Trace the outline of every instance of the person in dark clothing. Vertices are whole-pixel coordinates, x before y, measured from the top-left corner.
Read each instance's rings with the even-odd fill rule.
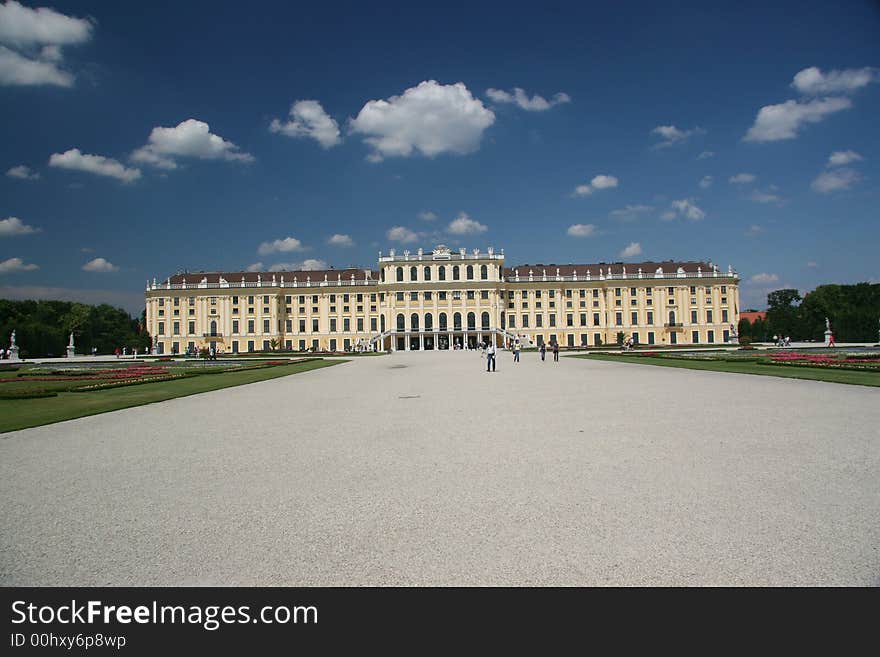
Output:
[[[551,345],[555,363],[556,362],[558,362],[559,358],[559,347],[558,342],[554,341]]]
[[[542,362],[545,360],[546,350],[546,345],[542,342],[539,349]]]

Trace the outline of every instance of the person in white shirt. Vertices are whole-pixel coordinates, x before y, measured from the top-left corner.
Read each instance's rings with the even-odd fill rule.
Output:
[[[487,372],[491,371],[494,372],[495,370],[495,363],[496,349],[493,341],[488,344],[486,349],[487,363]]]

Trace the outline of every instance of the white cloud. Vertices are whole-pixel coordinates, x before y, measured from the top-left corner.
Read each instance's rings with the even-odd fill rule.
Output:
[[[12,273],[16,272],[38,270],[39,268],[36,264],[25,264],[21,258],[13,257],[1,262],[0,263],[0,274]]]
[[[63,60],[61,46],[85,43],[92,37],[93,25],[89,20],[67,16],[45,7],[31,9],[14,0],[9,0],[0,7],[0,45],[0,80],[0,84],[21,86],[40,85],[73,86],[74,76],[58,67]]]
[[[860,174],[855,170],[847,168],[839,168],[822,172],[818,176],[811,184],[813,190],[820,193],[829,193],[835,191],[848,189],[858,182],[861,178]]]
[[[664,213],[662,216],[663,219],[673,219],[678,216],[695,221],[702,220],[705,216],[705,212],[694,204],[694,199],[682,199],[671,201],[672,211]]]
[[[27,165],[18,165],[13,167],[12,167],[6,172],[6,176],[19,179],[28,180],[35,180],[40,178],[40,174],[32,170]]]
[[[807,263],[807,267],[811,268],[815,268],[819,266],[818,265],[817,262],[813,261],[808,261]]]
[[[589,184],[578,185],[573,192],[573,196],[582,196],[591,195],[596,190],[618,187],[618,179],[614,176],[603,174],[599,174],[592,179]]]
[[[752,224],[746,231],[744,235],[748,237],[754,237],[759,235],[765,232],[765,229],[761,226],[756,224]]]
[[[749,173],[739,173],[729,178],[728,182],[732,184],[746,184],[754,182],[756,179],[756,175]]]
[[[0,85],[20,86],[54,85],[64,87],[73,87],[74,75],[60,69],[54,61],[31,59],[0,45]]]
[[[296,252],[306,250],[299,239],[288,236],[282,239],[277,239],[271,242],[264,242],[259,245],[258,252],[260,255],[264,255],[279,252]]]
[[[859,153],[851,150],[847,150],[845,151],[838,151],[834,152],[829,156],[829,160],[827,164],[828,167],[846,165],[856,161],[860,161],[864,159]]]
[[[760,203],[771,203],[782,204],[784,203],[784,199],[775,193],[757,190],[754,190],[749,194],[748,199]]]
[[[700,180],[699,185],[702,189],[707,189],[712,185],[713,181],[713,176],[707,175]]]
[[[703,151],[698,155],[696,159],[700,160],[709,158],[714,156],[715,153],[712,151],[710,151],[706,150],[708,151]]]
[[[527,111],[545,111],[556,105],[571,102],[570,96],[563,92],[556,93],[550,101],[537,94],[529,98],[527,93],[521,88],[515,87],[512,93],[497,89],[491,88],[487,89],[486,94],[490,99],[497,103],[513,103]]]
[[[0,42],[16,47],[25,48],[47,44],[58,45],[72,45],[84,43],[92,37],[93,24],[88,20],[70,17],[45,7],[33,9],[24,6],[15,0],[7,0],[6,5],[0,5]]]
[[[466,213],[462,212],[448,226],[447,232],[458,235],[470,235],[479,234],[487,231],[488,227],[470,218]]]
[[[701,134],[706,131],[698,127],[688,130],[682,130],[673,125],[663,126],[662,125],[654,128],[650,133],[658,135],[664,140],[655,145],[655,148],[661,148],[670,146],[674,144],[684,142],[692,136],[697,134]]]
[[[802,103],[795,100],[790,100],[781,104],[764,106],[759,111],[756,117],[754,125],[749,129],[744,138],[745,141],[765,142],[796,138],[799,130],[808,123],[818,123],[829,115],[839,111],[851,108],[852,104],[849,99],[838,97],[821,98]]]
[[[353,247],[355,244],[353,240],[349,235],[345,234],[333,234],[328,240],[328,244],[333,246],[342,247]]]
[[[878,79],[877,70],[870,67],[858,69],[831,70],[824,74],[818,67],[810,67],[800,71],[795,75],[791,86],[801,93],[808,95],[818,95],[840,93],[851,93]]]
[[[418,214],[418,218],[424,221],[435,221],[438,217],[434,212],[428,211],[423,211]]]
[[[367,158],[376,163],[388,157],[407,157],[417,152],[430,158],[443,153],[467,154],[478,149],[484,131],[495,122],[495,114],[474,97],[462,82],[446,86],[429,79],[407,90],[400,96],[393,96],[386,100],[373,100],[366,103],[356,118],[351,120],[349,126],[352,133],[364,135],[364,141],[374,149]]]
[[[595,236],[597,227],[593,224],[573,224],[567,229],[567,233],[569,236],[583,238]]]
[[[419,240],[419,235],[415,232],[403,226],[395,226],[388,230],[386,234],[387,239],[390,241],[398,242],[406,244],[415,242]]]
[[[102,257],[97,257],[84,264],[81,269],[84,271],[102,273],[109,273],[119,271],[118,267]]]
[[[670,221],[676,219],[678,215],[675,211],[669,211],[665,212],[661,214],[661,219],[668,221]]]
[[[10,217],[6,219],[0,220],[0,237],[5,237],[31,234],[39,232],[42,230],[26,224],[16,217]]]
[[[275,118],[270,125],[270,131],[283,134],[289,137],[297,138],[308,137],[314,139],[325,149],[329,148],[341,143],[339,124],[325,112],[319,101],[315,100],[299,100],[293,103],[289,112],[291,120],[285,123]]]
[[[278,263],[274,264],[269,267],[269,272],[292,271],[309,271],[324,270],[328,268],[328,265],[325,261],[317,259],[307,259],[301,262],[287,263]]]
[[[609,213],[610,216],[618,220],[625,221],[635,220],[639,214],[643,214],[651,211],[655,208],[649,205],[635,204],[637,205],[628,205],[623,208],[614,210]]]
[[[245,271],[250,272],[258,272],[263,270],[264,266],[263,262],[259,261],[251,264],[245,268]]]
[[[254,161],[254,156],[240,151],[239,147],[217,135],[210,132],[210,127],[207,123],[190,118],[173,127],[154,127],[150,133],[147,144],[133,152],[131,156],[131,160],[166,169],[175,169],[177,165],[175,157],[193,157],[205,160],[217,159],[250,163]]]
[[[136,168],[127,168],[117,160],[98,155],[84,154],[77,147],[62,153],[53,153],[49,160],[49,166],[73,170],[77,170],[114,178],[126,183],[132,182],[141,178],[141,171]]]
[[[620,256],[625,258],[632,257],[642,254],[642,249],[640,243],[636,242],[632,242],[624,248],[620,253]]]
[[[760,273],[754,275],[750,277],[749,282],[753,284],[766,284],[775,283],[779,281],[778,275],[773,273]]]

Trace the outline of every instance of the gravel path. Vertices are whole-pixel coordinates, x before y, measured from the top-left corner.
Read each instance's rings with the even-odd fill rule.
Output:
[[[429,352],[366,358],[303,374],[7,434],[0,436],[0,585],[878,585],[880,579],[880,388],[562,358],[558,364],[528,352],[516,366],[504,352],[493,375],[473,352]]]

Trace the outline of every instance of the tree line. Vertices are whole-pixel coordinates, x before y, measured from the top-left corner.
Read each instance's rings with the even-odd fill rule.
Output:
[[[738,329],[740,337],[756,342],[771,341],[774,335],[789,336],[793,340],[822,342],[825,338],[824,333],[826,329],[825,318],[829,319],[836,342],[880,342],[880,284],[859,283],[851,285],[823,285],[801,297],[797,289],[782,289],[768,293],[766,321],[759,319],[752,323],[745,319],[740,320]]]
[[[76,353],[81,354],[91,354],[93,346],[101,354],[113,353],[116,348],[128,347],[142,352],[151,345],[151,338],[144,328],[146,319],[143,313],[140,318],[132,317],[127,311],[106,304],[92,305],[75,302],[46,300],[12,300],[0,299],[0,346],[8,349],[11,331],[16,330],[16,341],[22,357],[65,356],[70,333],[74,334]]]

